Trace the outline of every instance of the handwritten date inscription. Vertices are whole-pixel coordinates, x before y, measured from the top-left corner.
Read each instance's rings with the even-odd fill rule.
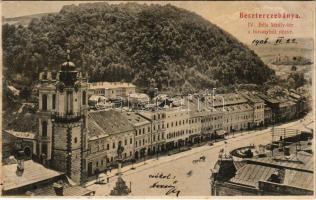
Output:
[[[270,40],[268,37],[264,39],[255,39],[252,41],[252,45],[259,46],[257,45],[262,45],[266,44],[271,43],[275,45],[286,44],[297,43],[296,39],[294,38],[289,38],[279,37],[273,41],[270,41]]]
[[[176,180],[176,176],[172,176],[170,173],[167,175],[166,175],[162,173],[158,173],[154,175],[150,174],[152,175],[149,175],[150,180],[151,179],[156,179],[165,180],[169,182],[167,183],[162,183],[159,181],[154,182],[153,184],[149,186],[149,188],[156,189],[168,189],[165,195],[169,195],[174,194],[178,197],[180,193],[180,189],[179,191],[176,187],[176,183],[179,181]]]

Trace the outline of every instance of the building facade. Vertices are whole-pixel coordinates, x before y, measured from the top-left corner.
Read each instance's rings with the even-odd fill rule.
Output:
[[[130,94],[132,94],[136,92],[136,86],[130,83],[116,82],[96,82],[94,83],[90,83],[88,84],[89,92],[90,95],[94,94],[95,95],[99,95],[104,96],[109,99],[125,98]]]

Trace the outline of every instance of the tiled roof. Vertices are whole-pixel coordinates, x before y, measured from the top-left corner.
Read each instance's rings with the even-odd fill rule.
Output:
[[[4,165],[2,166],[3,182],[3,190],[5,191],[13,189],[18,188],[38,182],[53,178],[61,175],[64,173],[59,172],[46,168],[43,166],[31,160],[29,160],[24,162],[24,170],[21,176],[18,176],[16,172],[17,168],[17,164]]]
[[[276,103],[280,103],[280,101],[279,100],[268,96],[263,94],[257,94],[257,96],[265,101],[269,102],[270,103],[274,103],[272,104]]]
[[[107,134],[103,131],[103,130],[93,119],[89,114],[88,117],[88,129],[89,139],[92,140],[97,139],[101,137],[105,137],[109,135]]]
[[[253,94],[249,92],[243,92],[240,94],[250,101],[254,103],[263,103],[264,101],[260,98],[254,94]]]
[[[280,102],[280,107],[284,107],[291,106],[295,105],[295,102],[289,100],[281,103]]]
[[[225,106],[225,110],[229,112],[233,112],[246,111],[251,111],[252,109],[252,108],[250,105],[246,104],[241,104],[239,105]]]
[[[304,170],[312,172],[313,171],[314,159],[312,154],[307,153],[303,151],[299,151],[297,154],[297,158],[298,162],[293,161],[284,159],[279,159],[271,157],[266,157],[262,158],[250,159],[258,163],[271,164],[269,165],[280,166],[286,168],[296,169],[300,170]]]
[[[307,189],[312,191],[314,188],[314,186],[313,173],[299,171],[295,170],[291,170],[287,169],[286,171],[285,169],[285,175],[283,184],[296,187]]]
[[[214,105],[215,107],[224,105],[223,104],[223,98],[224,100],[224,104],[227,105],[240,104],[245,103],[248,101],[244,97],[239,94],[233,93],[229,93],[227,94],[216,94],[214,97]],[[212,103],[213,103],[213,96],[211,95],[209,96],[208,97],[208,101]]]
[[[128,119],[129,123],[130,123],[135,126],[139,126],[147,124],[151,124],[149,123],[151,122],[144,117],[136,113],[132,112],[122,112],[122,116],[123,115]]]
[[[89,114],[89,120],[94,121],[98,126],[99,127],[95,129],[97,132],[97,129],[102,129],[105,134],[109,134],[109,135],[121,133],[134,130],[132,125],[130,124],[128,120],[121,112],[114,110],[103,110],[105,111],[101,111],[91,112]]]
[[[80,186],[72,186],[68,184],[64,184],[64,188],[63,195],[66,196],[84,196],[89,194],[93,192],[92,191]],[[50,184],[43,187],[39,188],[32,191],[35,196],[56,196],[56,194],[52,184]]]
[[[247,164],[243,166],[238,170],[237,169],[236,175],[231,179],[228,181],[238,184],[246,185],[248,186],[257,188],[258,187],[258,183],[261,179],[261,181],[266,181],[276,170],[276,168],[265,166],[253,164]]]

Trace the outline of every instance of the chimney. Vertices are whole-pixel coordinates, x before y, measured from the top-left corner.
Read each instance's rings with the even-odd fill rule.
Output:
[[[57,196],[63,196],[64,185],[63,184],[60,180],[59,182],[55,182],[53,185],[54,190]]]

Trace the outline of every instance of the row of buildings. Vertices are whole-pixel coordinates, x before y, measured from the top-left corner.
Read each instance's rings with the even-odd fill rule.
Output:
[[[274,122],[293,119],[300,116],[306,112],[306,99],[299,95],[294,93],[287,98],[282,100],[247,92],[239,92],[227,94],[205,95],[193,95],[181,98],[181,103],[177,104],[164,100],[168,103],[150,110],[124,111],[120,109],[112,109],[97,111],[88,111],[88,94],[99,94],[111,99],[135,93],[134,85],[125,84],[126,87],[121,87],[121,84],[114,84],[98,83],[88,84],[86,76],[77,70],[74,64],[68,60],[62,64],[61,69],[54,77],[47,71],[40,73],[38,122],[39,126],[38,132],[34,134],[32,147],[28,148],[37,159],[47,166],[64,173],[74,181],[78,183],[84,182],[88,177],[111,166],[116,164],[117,152],[118,147],[124,147],[123,160],[128,161],[141,158],[146,156],[192,144],[204,140],[220,137],[232,132],[250,129]],[[25,149],[22,142],[18,149]]]

